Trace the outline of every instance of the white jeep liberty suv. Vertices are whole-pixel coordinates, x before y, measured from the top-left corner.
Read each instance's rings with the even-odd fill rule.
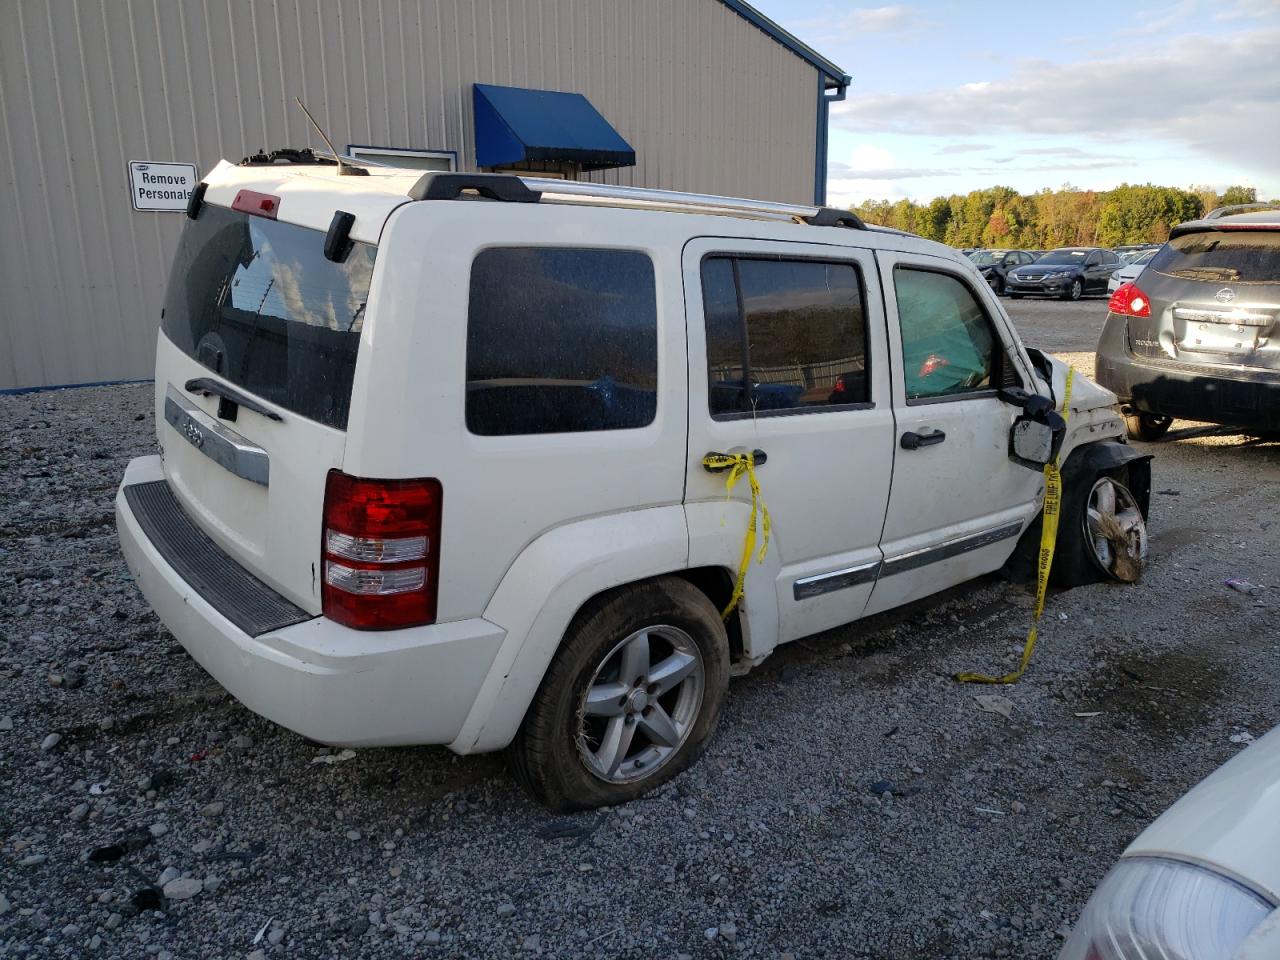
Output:
[[[206,670],[250,709],[312,739],[335,745],[444,744],[461,754],[510,748],[515,772],[538,799],[560,810],[623,802],[673,777],[705,749],[725,697],[732,664],[743,670],[783,643],[924,597],[1036,553],[1046,461],[1061,456],[1065,490],[1055,572],[1067,584],[1105,577],[1116,549],[1097,524],[1119,521],[1134,552],[1144,552],[1150,464],[1126,445],[1114,395],[1076,376],[1063,431],[1064,364],[1024,348],[990,288],[957,251],[828,209],[510,176],[342,167],[291,152],[294,162],[220,163],[194,193],[170,278],[157,344],[155,407],[161,455],[132,460],[115,499],[120,542],[141,590],[173,634]],[[731,609],[754,500],[749,476],[730,486],[715,453],[751,460],[769,518],[745,569],[745,593]]]

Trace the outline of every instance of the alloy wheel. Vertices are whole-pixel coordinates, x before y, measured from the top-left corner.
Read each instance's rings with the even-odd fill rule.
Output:
[[[1136,580],[1148,551],[1148,539],[1145,521],[1137,502],[1128,488],[1109,477],[1100,477],[1089,492],[1084,520],[1084,534],[1090,558],[1101,571],[1113,578],[1128,582]]]
[[[600,662],[586,688],[579,705],[577,741],[580,756],[589,773],[609,783],[631,783],[652,775],[675,756],[697,722],[705,688],[705,668],[701,651],[688,633],[671,625],[654,625],[638,630],[617,643]]]

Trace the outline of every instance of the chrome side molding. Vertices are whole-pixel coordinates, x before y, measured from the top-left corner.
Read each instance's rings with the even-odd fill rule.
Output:
[[[880,573],[881,561],[877,560],[869,563],[797,579],[793,584],[793,597],[797,601],[875,581]]]
[[[266,451],[212,418],[188,401],[172,384],[167,384],[164,408],[164,419],[188,442],[206,456],[239,477],[264,486],[269,486],[269,456]]]
[[[1003,540],[1020,536],[1023,523],[1016,521],[987,530],[946,541],[938,545],[909,552],[884,561],[882,575],[889,576],[915,569],[985,547]]]

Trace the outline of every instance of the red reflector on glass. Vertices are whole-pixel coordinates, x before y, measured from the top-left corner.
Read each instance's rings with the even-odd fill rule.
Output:
[[[232,203],[232,209],[242,212],[275,220],[277,215],[281,199],[277,196],[244,189],[238,192]]]
[[[332,469],[327,478],[322,537],[323,573],[321,582],[323,615],[355,629],[396,629],[433,623],[437,606],[442,487],[436,479],[392,480],[363,480]]]
[[[1150,303],[1147,295],[1133,282],[1125,282],[1112,295],[1108,303],[1108,308],[1110,312],[1123,316],[1150,317]]]

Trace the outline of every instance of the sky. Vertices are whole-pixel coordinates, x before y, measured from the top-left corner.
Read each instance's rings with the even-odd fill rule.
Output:
[[[827,203],[841,207],[868,199],[923,200],[1002,184],[1024,193],[1067,185],[1100,190],[1127,183],[1256,187],[1260,198],[1280,198],[1280,0],[1175,0],[1130,2],[1077,0],[1068,3],[928,0],[890,4],[835,2],[828,0],[753,0],[755,6],[853,77],[845,102],[832,105]]]

